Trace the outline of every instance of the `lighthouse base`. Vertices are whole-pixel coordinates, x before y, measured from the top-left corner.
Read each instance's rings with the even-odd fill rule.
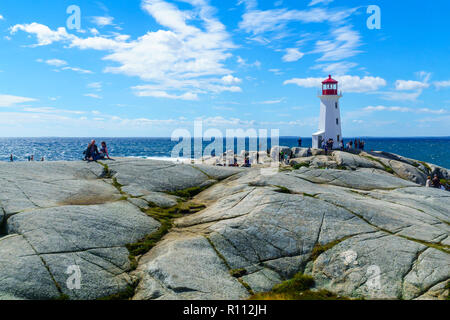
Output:
[[[314,134],[313,133],[312,140],[312,148],[315,149],[320,149],[322,145],[323,140],[324,142],[325,136],[324,138],[325,132],[323,131],[319,132],[318,132]]]

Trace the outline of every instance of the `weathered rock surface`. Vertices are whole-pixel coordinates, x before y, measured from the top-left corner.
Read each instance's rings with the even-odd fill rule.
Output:
[[[449,238],[450,202],[448,192],[435,189],[426,189],[384,171],[384,166],[363,162],[363,169],[352,163],[356,171],[306,168],[265,177],[255,170],[233,177],[204,191],[195,199],[208,204],[208,208],[197,214],[178,219],[172,234],[142,259],[136,274],[141,281],[135,298],[203,299],[214,283],[219,282],[223,287],[213,297],[221,299],[241,299],[243,289],[249,288],[255,292],[269,291],[273,286],[300,271],[311,274],[316,280],[317,286],[350,297],[364,297],[370,299],[442,299],[446,294],[445,284],[450,278],[450,249],[445,241]],[[198,241],[207,246],[206,237],[219,258],[214,264],[222,262],[217,274],[208,281],[201,277],[198,282],[192,280],[199,265],[214,265],[204,253],[211,249],[195,250]],[[223,273],[224,268],[230,270],[245,269],[247,273],[230,284],[230,273]],[[176,261],[182,255],[189,262],[181,268],[168,267],[168,261]],[[196,245],[188,244],[195,239]]]
[[[426,165],[396,155],[372,153],[351,154],[335,151],[332,155],[321,155],[299,159],[311,166],[269,174],[257,168],[246,169],[178,164],[167,162],[136,159],[122,159],[106,164],[74,162],[0,164],[0,299],[53,299],[66,295],[73,299],[94,299],[117,293],[138,281],[134,299],[245,299],[253,292],[262,292],[300,272],[313,275],[317,286],[345,296],[372,299],[443,299],[447,297],[450,272],[450,192],[420,186]],[[133,271],[126,245],[138,241],[159,229],[160,223],[141,211],[150,207],[171,208],[184,200],[169,194],[175,191],[210,186],[194,198],[195,202],[206,204],[206,210],[174,220],[175,227],[152,249],[140,258],[137,269]],[[71,287],[77,269],[80,274],[80,289]],[[442,175],[446,174],[445,168],[435,169]],[[246,271],[235,275],[237,269]]]
[[[158,230],[161,224],[140,210],[156,204],[162,207],[170,207],[177,204],[179,198],[155,191],[175,191],[211,182],[211,178],[223,179],[237,171],[213,168],[207,175],[195,167],[162,162],[142,160],[120,160],[108,163],[109,172],[99,163],[63,162],[0,164],[0,299],[53,299],[66,295],[73,299],[94,299],[115,294],[124,290],[133,283],[128,251],[125,246],[135,242]],[[78,269],[81,277],[79,289],[67,283],[74,280],[75,272],[74,266]],[[109,178],[114,173],[124,188],[115,187]],[[130,195],[124,190],[130,185]]]

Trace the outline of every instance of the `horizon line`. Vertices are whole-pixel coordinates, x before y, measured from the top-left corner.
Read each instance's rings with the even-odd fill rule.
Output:
[[[26,139],[55,138],[64,138],[69,139],[78,138],[82,139],[103,138],[108,138],[117,139],[121,138],[130,139],[136,138],[159,139],[170,139],[173,137],[167,136],[98,136],[92,135],[94,136],[0,136],[0,139]],[[446,138],[450,138],[450,136],[350,136],[346,137],[342,139],[364,138],[373,139],[383,139],[394,138],[399,139],[422,138],[440,138],[438,139]],[[297,136],[289,136],[291,135],[281,136],[280,134],[279,138],[293,138],[312,139],[311,137]],[[224,136],[221,138],[251,138],[248,136]],[[194,139],[203,138],[210,138],[210,136],[198,137],[189,137]],[[271,138],[269,135],[267,138]],[[214,136],[211,137],[214,138]]]

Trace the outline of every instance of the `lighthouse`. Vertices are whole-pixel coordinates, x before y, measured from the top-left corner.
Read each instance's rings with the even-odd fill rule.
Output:
[[[338,81],[334,80],[329,74],[329,78],[322,82],[322,89],[318,96],[321,101],[320,107],[319,130],[317,133],[313,134],[312,143],[313,148],[321,148],[323,141],[327,142],[329,139],[333,139],[333,148],[338,148],[339,144],[342,139],[340,109],[340,105],[339,101],[342,96],[342,94],[338,92]]]

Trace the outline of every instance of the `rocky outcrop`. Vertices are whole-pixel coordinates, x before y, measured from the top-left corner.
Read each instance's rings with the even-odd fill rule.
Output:
[[[126,245],[138,241],[160,229],[160,223],[140,210],[151,206],[172,207],[178,203],[179,198],[166,193],[211,183],[211,179],[223,179],[236,172],[231,169],[220,171],[215,168],[210,169],[208,175],[196,167],[156,161],[119,159],[106,165],[78,162],[0,163],[0,219],[2,227],[0,231],[0,298],[13,299],[53,299],[64,297],[75,299],[94,299],[112,295],[125,290],[135,282],[129,273],[132,269]],[[81,286],[77,289],[76,282],[78,271]]]
[[[422,187],[420,177],[429,164],[415,165],[413,161],[374,153],[348,154],[342,151],[332,154],[298,158],[304,165],[294,168],[284,167],[269,174],[261,168],[229,168],[195,164],[185,165],[151,160],[123,159],[102,164],[74,162],[0,164],[0,253],[0,299],[52,299],[66,297],[73,299],[96,299],[125,291],[134,293],[132,299],[245,299],[253,293],[268,291],[275,285],[301,272],[314,276],[317,290],[323,288],[351,298],[382,299],[443,299],[447,297],[450,274],[450,192]],[[193,202],[207,206],[198,213],[190,214],[183,202],[194,196]],[[146,244],[146,238],[155,242],[137,253],[131,251],[137,242]],[[173,212],[177,218],[166,223]],[[161,239],[155,237],[164,233],[170,231]]]

